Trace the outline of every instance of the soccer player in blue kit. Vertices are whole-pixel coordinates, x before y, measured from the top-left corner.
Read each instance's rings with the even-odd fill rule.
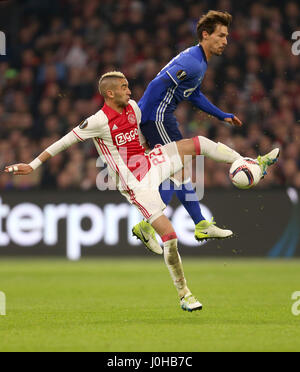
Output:
[[[174,112],[181,101],[187,100],[201,110],[221,120],[238,127],[242,126],[242,122],[233,114],[224,112],[212,104],[200,91],[201,83],[207,69],[208,62],[213,55],[221,56],[227,44],[228,30],[232,20],[232,16],[228,12],[210,11],[201,17],[197,26],[197,32],[199,40],[199,44],[184,51],[177,56],[151,81],[139,103],[142,114],[141,130],[151,149],[159,144],[163,145],[183,139]],[[160,188],[161,197],[165,204],[169,204],[175,191],[178,198],[184,206],[195,223],[195,238],[200,241],[204,239],[222,239],[230,237],[233,233],[229,230],[224,230],[217,227],[213,221],[207,221],[202,214],[199,201],[189,179],[182,181],[182,174],[180,183],[176,178],[171,180],[178,186],[176,190],[173,185],[166,191],[162,184]],[[133,234],[145,243],[145,238],[149,233],[153,233],[152,228],[145,220],[133,227]],[[220,147],[221,152],[227,150]]]

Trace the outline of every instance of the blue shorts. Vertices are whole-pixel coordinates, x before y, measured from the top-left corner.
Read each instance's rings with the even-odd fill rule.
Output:
[[[151,149],[155,147],[158,144],[165,145],[175,141],[179,141],[183,139],[183,137],[178,127],[179,125],[175,118],[170,120],[160,123],[153,121],[149,121],[142,123],[140,127],[142,132],[148,143]]]

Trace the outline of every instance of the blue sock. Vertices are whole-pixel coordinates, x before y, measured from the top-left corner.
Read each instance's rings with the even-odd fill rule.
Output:
[[[202,214],[199,201],[196,193],[193,187],[191,182],[189,182],[189,183],[181,185],[178,189],[176,186],[175,191],[178,198],[185,208],[193,220],[196,226],[200,221],[205,220],[205,218]],[[187,202],[187,197],[185,197],[189,194],[191,195],[194,194],[193,200],[189,201],[189,199]]]
[[[175,191],[174,188],[174,184],[172,181],[168,180],[165,181],[165,182],[161,184],[159,190],[161,197],[163,201],[166,205],[169,205],[172,199],[173,195]]]

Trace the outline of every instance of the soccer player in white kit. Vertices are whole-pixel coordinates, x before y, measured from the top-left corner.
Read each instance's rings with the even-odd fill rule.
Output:
[[[107,164],[110,176],[114,179],[120,192],[126,197],[129,202],[137,207],[146,221],[150,223],[162,239],[164,259],[179,295],[181,308],[188,311],[200,310],[203,306],[192,294],[187,285],[180,256],[178,252],[178,242],[176,233],[170,221],[163,213],[165,206],[160,196],[159,187],[161,183],[182,169],[185,156],[192,156],[203,155],[220,162],[226,162],[230,164],[242,156],[227,146],[202,137],[197,137],[176,142],[161,146],[147,153],[144,139],[139,128],[141,117],[141,112],[136,102],[130,99],[131,93],[127,80],[121,72],[110,72],[101,77],[99,83],[99,91],[104,97],[105,103],[102,109],[84,121],[61,139],[49,147],[29,164],[17,164],[5,167],[5,171],[17,175],[28,175],[50,158],[74,144],[92,138],[100,156]],[[149,234],[144,240],[145,246],[157,253],[163,253],[154,235]],[[272,154],[265,155],[265,164],[271,165],[277,158],[280,150],[273,150]],[[232,235],[231,230],[224,230],[228,236]]]

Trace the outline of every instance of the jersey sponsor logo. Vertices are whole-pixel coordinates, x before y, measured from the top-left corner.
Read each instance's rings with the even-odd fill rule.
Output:
[[[79,124],[79,128],[82,129],[86,128],[88,125],[88,121],[86,120],[84,120]]]
[[[185,90],[183,95],[184,95],[185,98],[188,98],[191,94],[192,96],[192,93],[198,88],[198,84],[197,86],[189,89]]]
[[[116,134],[115,140],[118,146],[121,146],[126,144],[126,143],[134,141],[138,136],[138,130],[137,128],[133,130],[132,130],[129,132],[125,133],[121,133],[117,135]]]
[[[187,75],[186,71],[182,70],[179,70],[176,75],[178,80],[182,81],[183,80],[187,77]]]

